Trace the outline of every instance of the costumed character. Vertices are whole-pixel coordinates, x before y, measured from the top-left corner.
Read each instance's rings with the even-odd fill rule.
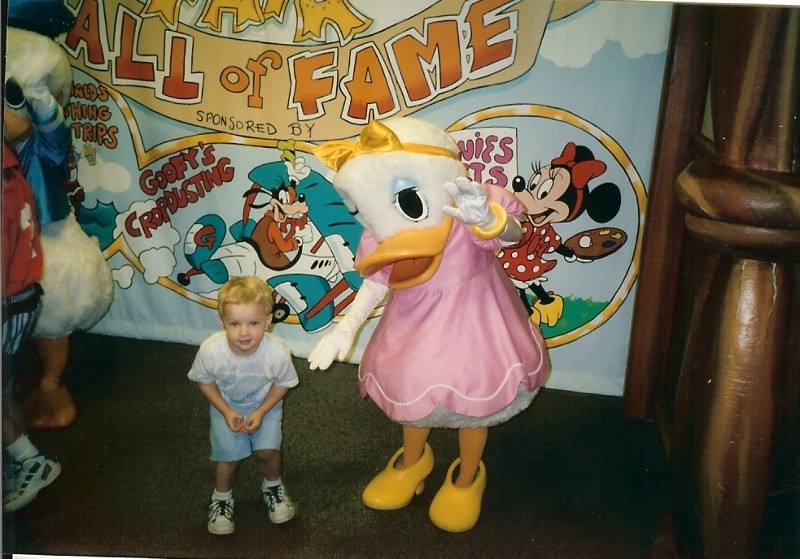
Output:
[[[450,533],[470,530],[478,520],[487,476],[482,457],[490,426],[503,423],[529,406],[550,368],[546,347],[538,326],[531,323],[517,293],[495,257],[495,251],[520,239],[523,208],[510,192],[493,185],[480,185],[470,180],[455,143],[446,132],[429,123],[409,117],[369,123],[355,142],[329,142],[318,147],[315,155],[337,172],[332,183],[349,209],[364,227],[354,266],[365,279],[349,310],[332,332],[323,337],[309,355],[310,369],[326,369],[334,359],[345,359],[360,327],[379,303],[388,295],[379,323],[366,346],[359,368],[361,396],[369,396],[391,419],[402,425],[403,444],[382,472],[367,485],[362,496],[367,507],[385,510],[402,508],[421,490],[434,465],[433,451],[427,441],[431,428],[458,429],[459,453],[429,509],[431,522]]]
[[[26,420],[29,426],[38,428],[61,427],[72,423],[77,413],[74,401],[62,378],[67,366],[69,353],[69,336],[73,331],[88,329],[98,322],[107,311],[113,299],[113,283],[110,270],[96,240],[87,236],[76,221],[65,191],[65,184],[69,178],[68,160],[71,149],[71,132],[65,121],[64,112],[71,96],[72,72],[65,52],[52,38],[69,29],[75,19],[58,0],[10,0],[9,5],[9,27],[7,31],[6,87],[11,83],[18,94],[11,109],[29,125],[14,143],[24,174],[34,190],[37,214],[41,227],[41,238],[44,260],[42,310],[34,332],[43,370],[40,382],[27,397]]]

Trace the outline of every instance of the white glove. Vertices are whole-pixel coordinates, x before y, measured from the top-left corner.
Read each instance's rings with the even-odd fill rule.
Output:
[[[593,261],[591,260],[577,257],[574,253],[572,256],[569,256],[565,257],[565,261],[570,263],[575,262],[586,263],[590,263]]]
[[[447,206],[442,209],[446,214],[463,223],[483,229],[489,229],[496,223],[496,217],[490,209],[486,192],[479,184],[465,177],[458,177],[455,183],[449,182],[444,185],[447,192],[455,202],[456,207]]]
[[[495,227],[497,220],[497,215],[491,210],[486,192],[479,184],[464,177],[458,177],[455,183],[450,182],[445,184],[445,189],[455,202],[457,207],[445,206],[443,212],[459,221],[479,229],[490,230]],[[504,245],[512,245],[518,243],[523,233],[520,223],[513,217],[507,216],[506,224],[503,230],[497,235]]]
[[[312,350],[308,358],[309,365],[311,370],[326,370],[334,360],[341,360],[345,358],[353,343],[357,332],[373,310],[384,297],[388,291],[388,286],[376,282],[365,278],[348,311],[333,331],[323,337]]]
[[[23,91],[32,121],[38,128],[44,132],[48,132],[57,128],[64,122],[64,115],[61,107],[51,93],[46,83],[47,82],[29,87],[23,87]]]
[[[289,177],[297,183],[299,183],[310,175],[311,168],[305,164],[305,160],[301,157],[297,157],[293,163],[289,161],[285,161]]]
[[[307,225],[301,229],[297,229],[295,232],[294,237],[304,245],[313,243],[314,237],[312,228]]]

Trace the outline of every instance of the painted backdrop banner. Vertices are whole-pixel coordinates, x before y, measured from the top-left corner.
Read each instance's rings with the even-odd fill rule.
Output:
[[[529,208],[524,245],[498,255],[551,347],[553,370],[547,386],[619,396],[622,390],[647,195],[672,7],[661,3],[524,1],[514,0],[409,0],[394,4],[349,0],[64,0],[77,18],[74,27],[60,39],[73,64],[74,88],[68,116],[73,134],[72,181],[79,223],[100,242],[116,281],[115,301],[93,332],[196,344],[216,329],[216,290],[231,276],[247,274],[264,278],[276,291],[274,332],[303,358],[348,308],[362,282],[352,265],[361,230],[330,184],[331,173],[310,152],[319,142],[355,137],[370,120],[409,115],[432,121],[451,132],[474,179],[508,188]],[[571,194],[558,202],[573,211],[561,212],[547,202],[559,169],[568,169]],[[364,328],[349,359],[356,362],[381,313],[380,307]]]

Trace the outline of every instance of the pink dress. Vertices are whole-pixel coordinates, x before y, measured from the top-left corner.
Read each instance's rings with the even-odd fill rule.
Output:
[[[365,349],[359,370],[361,396],[369,396],[392,420],[424,427],[477,427],[501,423],[527,407],[550,369],[544,341],[537,326],[532,324],[516,290],[498,263],[495,253],[500,247],[499,240],[479,240],[468,226],[455,221],[439,269],[428,281],[410,288],[391,290],[381,318]],[[522,216],[522,206],[511,194],[497,187],[486,186],[492,200],[501,203],[510,215]],[[357,262],[378,245],[373,236],[365,231],[358,249]],[[390,265],[369,278],[386,285],[391,270]]]

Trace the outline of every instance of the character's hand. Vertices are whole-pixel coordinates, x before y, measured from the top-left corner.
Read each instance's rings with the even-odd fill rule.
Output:
[[[311,168],[305,164],[305,160],[301,157],[297,157],[293,164],[289,161],[284,161],[287,168],[290,179],[294,180],[298,184],[310,175]]]
[[[455,203],[457,207],[446,206],[443,210],[446,214],[461,222],[483,229],[490,229],[495,223],[496,217],[490,209],[486,192],[479,184],[465,177],[458,177],[455,183],[447,182],[444,187]]]
[[[307,225],[301,229],[297,229],[295,232],[295,237],[303,244],[310,244],[313,240],[313,229]]]
[[[311,370],[327,370],[331,364],[335,359],[341,360],[345,358],[353,343],[353,337],[347,332],[334,330],[334,331],[324,336],[313,349],[308,357],[309,365]]]
[[[577,257],[574,253],[573,254],[569,256],[565,256],[565,261],[569,263],[575,262],[586,263],[590,263],[593,261],[591,260]]]
[[[343,360],[346,356],[352,345],[358,331],[373,310],[384,297],[388,291],[388,286],[365,278],[347,312],[333,331],[323,337],[317,344],[311,352],[308,359],[311,370],[326,370],[334,359]]]

